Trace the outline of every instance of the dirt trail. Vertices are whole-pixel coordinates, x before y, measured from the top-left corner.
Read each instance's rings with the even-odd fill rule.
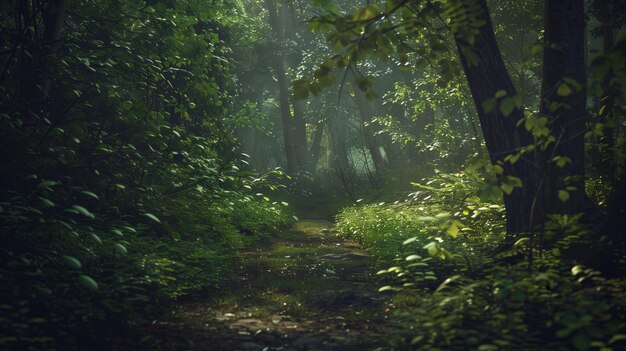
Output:
[[[210,301],[197,301],[179,305],[163,320],[155,324],[150,332],[153,336],[151,340],[145,340],[151,349],[170,350],[226,350],[230,351],[311,350],[374,350],[385,334],[384,324],[388,307],[384,297],[377,293],[377,285],[371,275],[373,270],[370,258],[366,256],[358,244],[339,238],[334,231],[332,223],[320,220],[299,221],[272,246],[245,254],[242,278],[221,297]]]

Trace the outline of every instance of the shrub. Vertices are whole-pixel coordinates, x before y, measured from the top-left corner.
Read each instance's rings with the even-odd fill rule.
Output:
[[[504,235],[503,222],[503,206],[485,195],[479,196],[484,190],[475,185],[480,184],[481,179],[477,174],[467,173],[460,173],[455,175],[442,174],[421,184],[414,184],[419,190],[409,196],[408,200],[391,204],[382,203],[351,207],[344,210],[337,216],[337,228],[341,234],[355,239],[363,243],[366,249],[379,260],[381,268],[396,261],[390,271],[381,273],[394,273],[403,277],[427,272],[442,273],[449,269],[461,269],[465,271],[475,271],[487,254],[495,248]],[[421,256],[439,258],[439,260],[432,260]],[[432,278],[440,274],[427,274]]]
[[[393,319],[395,327],[389,340],[389,348],[395,350],[584,350],[599,349],[604,351],[624,349],[626,342],[625,306],[626,282],[623,278],[610,278],[569,258],[571,250],[590,247],[592,238],[578,223],[579,216],[553,217],[546,227],[545,237],[551,240],[550,246],[532,245],[527,238],[520,238],[512,248],[495,255],[495,250],[504,239],[503,208],[490,194],[497,194],[478,175],[468,172],[454,175],[440,174],[422,184],[414,184],[419,189],[409,200],[392,204],[372,204],[347,208],[337,217],[340,233],[360,241],[379,261],[384,286],[379,290],[395,292],[391,302],[397,306]]]

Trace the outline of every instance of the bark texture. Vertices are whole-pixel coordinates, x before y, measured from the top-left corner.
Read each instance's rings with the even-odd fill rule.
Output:
[[[495,98],[496,92],[504,90],[509,98],[517,94],[510,76],[507,71],[496,40],[486,1],[480,0],[478,4],[482,10],[477,19],[485,22],[480,28],[474,43],[470,44],[460,36],[456,36],[455,40],[461,61],[478,114],[489,155],[492,163],[503,162],[504,176],[516,176],[522,180],[523,187],[515,188],[510,195],[503,195],[506,209],[507,231],[510,237],[514,237],[519,234],[533,231],[536,223],[536,204],[535,200],[537,187],[534,160],[530,159],[521,160],[513,164],[503,161],[505,157],[523,146],[533,144],[533,137],[523,128],[517,128],[516,123],[523,118],[523,108],[515,108],[507,117],[497,108],[487,111],[483,103]]]

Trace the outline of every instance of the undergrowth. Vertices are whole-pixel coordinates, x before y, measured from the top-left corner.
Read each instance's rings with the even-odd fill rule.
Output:
[[[367,251],[378,259],[381,279],[380,291],[390,291],[396,310],[393,321],[396,327],[389,340],[388,349],[401,350],[619,350],[626,346],[625,300],[626,280],[607,276],[570,258],[567,253],[573,246],[589,247],[590,236],[578,223],[577,216],[554,218],[548,228],[561,234],[557,241],[549,245],[533,245],[530,238],[520,238],[512,248],[503,250],[500,246],[505,238],[503,205],[497,200],[497,194],[480,175],[469,171],[456,174],[441,174],[415,185],[416,189],[409,200],[393,203],[367,204],[344,209],[337,217],[339,233],[363,242]]]
[[[175,198],[152,206],[144,205],[139,216],[126,216],[118,210],[108,212],[97,203],[95,193],[80,190],[74,193],[71,187],[61,183],[31,178],[25,182],[33,185],[28,197],[14,197],[0,204],[0,221],[3,227],[0,278],[4,285],[0,297],[0,328],[3,336],[0,340],[0,348],[69,349],[116,336],[127,335],[148,322],[172,301],[194,295],[214,292],[229,281],[239,265],[239,251],[269,238],[277,233],[280,226],[288,222],[283,206],[240,193],[222,193],[219,197],[199,199],[182,204]],[[81,196],[93,199],[73,205]]]

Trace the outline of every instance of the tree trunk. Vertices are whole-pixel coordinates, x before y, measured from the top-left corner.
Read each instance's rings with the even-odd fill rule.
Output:
[[[366,146],[369,152],[376,171],[380,172],[384,166],[384,161],[380,151],[378,143],[371,127],[372,119],[372,113],[370,104],[361,91],[358,88],[353,90],[355,96],[354,100],[358,110],[361,121],[362,128]]]
[[[324,121],[320,121],[317,125],[314,133],[310,151],[310,169],[313,174],[317,173],[316,172],[317,166],[321,153],[321,148],[323,136],[323,132],[325,127]]]
[[[285,54],[279,52],[277,56],[272,62],[273,69],[278,83],[280,109],[284,141],[285,153],[287,161],[287,170],[291,172],[295,172],[306,165],[306,159],[302,160],[302,143],[306,143],[306,132],[300,111],[296,112],[297,108],[293,108],[295,113],[292,117],[291,92],[289,86],[287,74],[288,60]],[[284,45],[286,41],[286,37],[284,21],[279,18],[277,7],[274,0],[265,0],[266,8],[268,12],[268,21],[273,31],[279,45]],[[304,148],[306,154],[306,144]]]
[[[293,99],[293,110],[294,108],[293,121],[294,142],[297,154],[298,169],[305,169],[309,168],[309,151],[307,148],[307,141],[306,124],[304,118],[304,114],[306,110],[306,102],[303,100],[297,100]]]
[[[521,179],[523,186],[514,188],[510,195],[504,194],[504,200],[506,209],[507,231],[510,240],[519,234],[533,231],[537,221],[535,200],[537,187],[534,160],[530,158],[521,159],[515,163],[504,162],[504,158],[524,146],[533,144],[533,137],[523,128],[517,128],[515,124],[524,117],[522,108],[519,106],[505,116],[498,107],[489,109],[484,103],[494,99],[497,92],[502,91],[506,92],[506,97],[513,97],[517,95],[511,79],[506,69],[496,40],[487,5],[485,0],[479,0],[477,4],[481,10],[477,20],[485,23],[478,28],[479,32],[473,43],[469,43],[460,35],[455,36],[455,40],[461,61],[478,114],[492,164],[501,164],[504,170],[503,176],[513,176]],[[500,181],[507,178],[500,177]]]
[[[541,87],[540,114],[549,116],[551,131],[556,140],[542,155],[541,165],[544,171],[542,193],[540,199],[548,213],[571,214],[583,212],[586,198],[584,184],[584,138],[586,114],[586,81],[584,33],[584,0],[545,0],[545,38],[542,87]],[[552,161],[554,157],[567,157],[572,161],[560,168]],[[559,200],[559,191],[568,191],[569,199],[565,201]],[[565,190],[568,186],[571,191]]]
[[[340,116],[340,109],[338,109],[333,113],[329,114],[327,127],[330,147],[330,152],[328,165],[329,169],[333,170],[334,175],[338,178],[346,192],[350,195],[352,195],[352,186],[353,168],[348,154],[349,150],[347,141],[348,127],[347,116]]]
[[[61,31],[65,14],[66,5],[64,0],[49,0],[41,10],[43,22],[43,31],[41,39],[37,38],[40,33],[28,31],[32,37],[26,40],[29,53],[24,55],[23,80],[23,88],[21,96],[23,100],[24,114],[30,120],[37,117],[47,117],[42,115],[46,108],[52,85],[52,80],[51,76],[59,47]],[[36,13],[39,9],[30,8],[27,1],[21,1],[19,10],[26,26],[32,26],[31,20],[37,18],[31,13]]]

